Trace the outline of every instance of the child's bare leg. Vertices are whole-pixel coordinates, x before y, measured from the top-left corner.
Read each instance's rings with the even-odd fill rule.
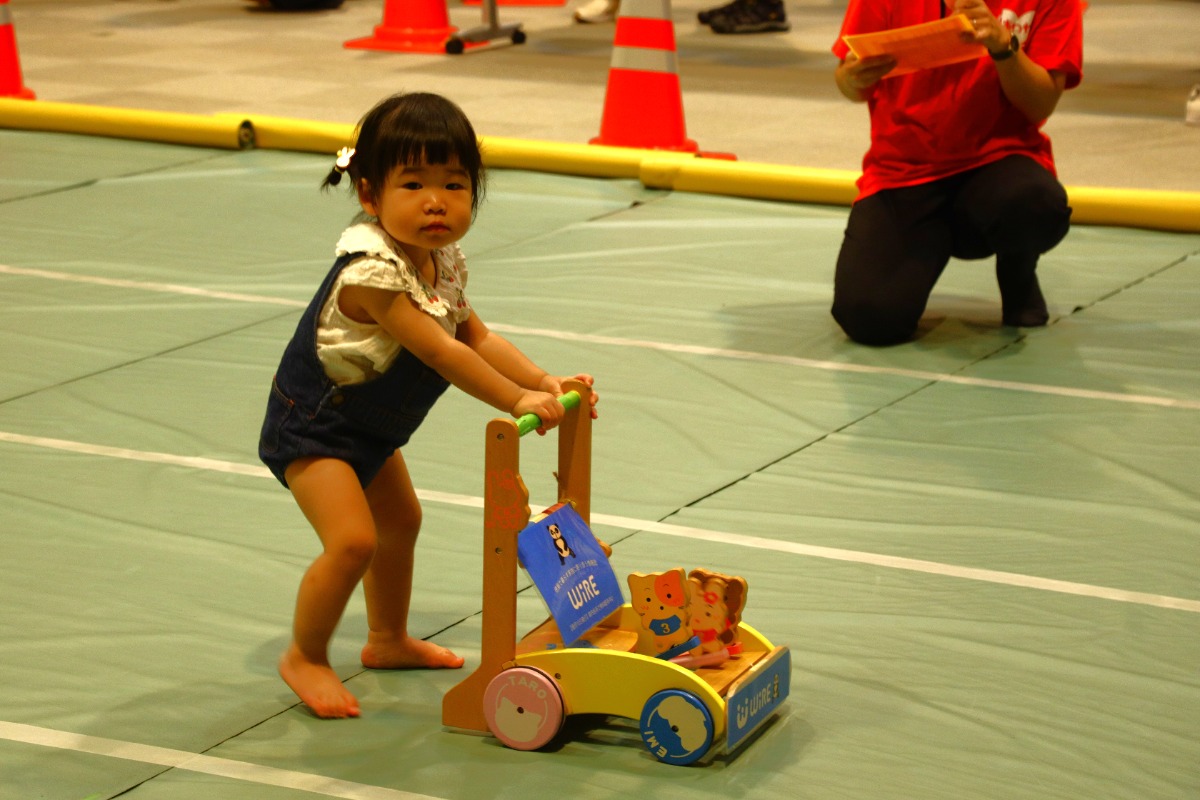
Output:
[[[463,659],[445,648],[408,635],[407,624],[411,595],[415,546],[421,523],[421,509],[403,458],[398,450],[388,461],[367,489],[366,495],[373,515],[378,536],[378,547],[363,580],[369,628],[368,641],[361,653],[362,664],[368,668],[385,669],[420,668],[457,668],[462,666]]]
[[[302,459],[289,466],[286,477],[297,503],[321,539],[323,550],[303,577],[297,598],[292,641],[279,663],[280,676],[318,717],[335,718],[360,715],[359,704],[331,668],[328,658],[328,646],[353,591],[366,570],[375,548],[374,522],[363,492],[353,469],[347,463],[333,459]]]

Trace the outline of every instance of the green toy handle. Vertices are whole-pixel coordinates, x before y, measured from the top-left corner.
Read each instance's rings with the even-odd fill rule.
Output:
[[[517,420],[517,424],[519,435],[522,436],[538,428],[542,423],[540,418],[535,413],[530,413],[521,417]],[[571,409],[577,406],[580,402],[581,398],[578,391],[570,391],[558,397],[558,400],[565,409]]]

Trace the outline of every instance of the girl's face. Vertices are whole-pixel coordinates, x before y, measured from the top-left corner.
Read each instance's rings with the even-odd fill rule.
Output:
[[[466,234],[471,224],[473,191],[468,174],[455,159],[446,164],[430,164],[420,163],[396,167],[389,174],[386,185],[373,192],[364,180],[357,193],[364,211],[377,218],[384,229],[417,265],[425,264],[430,251],[456,242]]]

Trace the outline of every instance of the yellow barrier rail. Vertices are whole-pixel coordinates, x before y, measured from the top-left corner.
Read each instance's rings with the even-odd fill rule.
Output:
[[[647,188],[723,195],[754,199],[848,206],[855,199],[857,172],[704,158],[685,153],[492,137],[480,138],[487,166],[581,176],[638,180]],[[257,115],[203,115],[113,108],[16,99],[0,99],[0,128],[105,136],[197,146],[237,149],[252,147],[332,154],[352,141],[355,126]],[[1067,186],[1073,224],[1111,225],[1180,232],[1200,232],[1200,192],[1191,192]]]

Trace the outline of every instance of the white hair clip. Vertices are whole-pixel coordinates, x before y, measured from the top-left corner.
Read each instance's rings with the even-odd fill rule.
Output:
[[[346,147],[342,147],[337,153],[334,165],[329,176],[329,184],[336,185],[340,182],[342,174],[346,172],[350,165],[355,152],[354,148]]]

